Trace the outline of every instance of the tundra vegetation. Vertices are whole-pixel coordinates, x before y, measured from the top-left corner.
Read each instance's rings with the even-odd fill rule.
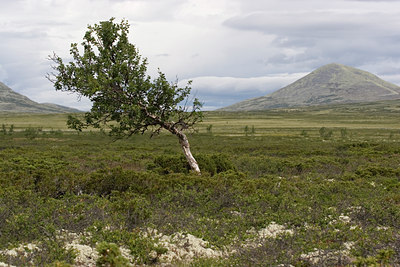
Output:
[[[206,112],[204,120],[190,136],[197,160],[202,170],[202,176],[192,173],[173,136],[163,131],[152,139],[146,134],[113,141],[103,132],[92,128],[77,134],[62,126],[53,128],[68,115],[25,115],[0,114],[5,134],[0,134],[0,262],[15,266],[116,266],[165,264],[183,266],[391,266],[400,265],[400,122],[398,114],[400,102],[394,101],[378,103],[241,113]],[[243,131],[248,124],[255,131],[249,134]]]

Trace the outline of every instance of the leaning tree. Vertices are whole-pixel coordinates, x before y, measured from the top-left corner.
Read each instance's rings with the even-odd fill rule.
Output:
[[[53,65],[54,71],[46,76],[54,85],[56,90],[72,92],[90,99],[92,103],[92,109],[83,115],[69,116],[68,121],[68,126],[79,131],[90,126],[108,130],[110,134],[119,138],[130,136],[134,134],[149,131],[153,134],[157,134],[164,129],[177,136],[186,158],[193,171],[200,173],[200,169],[190,150],[189,141],[183,130],[191,128],[202,119],[201,104],[196,97],[189,102],[190,90],[190,82],[184,87],[179,87],[177,82],[168,82],[163,72],[158,71],[158,78],[152,79],[147,73],[147,59],[141,57],[135,46],[128,41],[129,25],[127,21],[123,20],[118,24],[112,19],[89,26],[83,39],[81,51],[79,51],[77,43],[71,44],[70,53],[73,59],[65,65],[61,57],[54,54],[49,58],[57,65]]]

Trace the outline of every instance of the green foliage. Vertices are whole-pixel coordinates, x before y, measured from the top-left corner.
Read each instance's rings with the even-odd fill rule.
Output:
[[[101,266],[101,267],[105,266],[110,267],[123,267],[128,265],[128,260],[122,256],[119,248],[116,244],[104,242],[100,242],[102,243],[99,243],[96,249],[99,254],[99,257],[96,262],[96,266]]]
[[[197,156],[199,164],[204,171],[207,172],[212,175],[232,170],[236,170],[236,166],[235,165],[230,159],[228,155],[224,154],[217,154],[207,155],[199,154],[201,155]]]
[[[77,134],[66,131],[59,135],[48,132],[32,141],[24,137],[23,127],[18,126],[12,137],[4,136],[0,140],[0,251],[31,243],[39,246],[26,257],[22,252],[15,258],[0,254],[0,261],[16,266],[73,264],[75,252],[66,247],[67,238],[59,233],[79,233],[81,243],[93,247],[103,242],[128,249],[136,265],[159,263],[161,255],[166,252],[151,229],[156,229],[159,234],[173,236],[177,233],[189,233],[208,242],[211,249],[230,251],[221,259],[196,256],[191,264],[186,262],[176,264],[199,266],[311,266],[346,266],[375,264],[385,266],[399,266],[400,170],[399,164],[400,140],[396,134],[391,140],[387,140],[387,130],[378,127],[364,128],[345,127],[349,133],[357,131],[357,135],[347,134],[346,138],[331,138],[329,142],[322,142],[318,127],[296,127],[262,128],[268,123],[256,124],[257,136],[243,137],[243,128],[253,115],[239,113],[232,117],[228,114],[216,116],[205,125],[213,124],[213,136],[203,130],[196,134],[192,146],[199,151],[196,156],[204,174],[200,176],[191,173],[184,157],[178,157],[175,137],[166,134],[150,139],[148,135],[135,135],[128,139],[113,142],[96,131]],[[257,232],[269,226],[272,221],[293,231],[293,234],[264,239],[257,237]],[[317,251],[321,254],[321,262],[315,263],[303,256]],[[241,125],[232,125],[233,135],[223,132],[241,116],[245,117]],[[304,128],[307,132],[307,139],[299,135]],[[321,120],[312,125],[322,125]],[[351,115],[347,120],[355,121]]]
[[[137,181],[140,174],[130,171],[126,171],[121,168],[104,168],[92,173],[87,179],[84,184],[83,189],[86,192],[91,194],[94,193],[98,195],[104,196],[109,195],[114,191],[124,192],[128,190],[132,184],[133,184]]]
[[[355,260],[354,265],[357,266],[361,267],[366,266],[390,266],[391,259],[393,256],[395,252],[391,249],[385,250],[386,249],[382,249],[378,251],[377,255],[373,256],[363,257],[359,257]]]
[[[159,260],[159,256],[167,252],[167,249],[156,245],[155,246],[154,241],[149,238],[144,237],[140,236],[136,236],[135,238],[130,239],[128,246],[131,252],[131,254],[135,259],[137,263],[142,264],[153,264],[155,263]]]
[[[248,125],[247,124],[244,128],[244,132],[247,137],[249,134],[254,135],[255,133],[255,129],[254,124],[250,129]]]
[[[63,59],[55,55],[50,58],[57,64],[54,68],[56,73],[48,76],[49,80],[53,82],[56,90],[73,92],[90,99],[93,103],[91,111],[86,113],[83,117],[70,115],[68,119],[69,127],[79,130],[91,126],[102,129],[106,127],[110,128],[110,134],[120,137],[137,133],[143,133],[150,129],[157,134],[161,128],[170,129],[180,127],[184,129],[192,126],[200,120],[202,116],[199,110],[202,105],[198,100],[194,99],[191,113],[186,107],[179,104],[190,96],[190,83],[184,88],[178,87],[177,82],[169,83],[163,73],[159,71],[158,77],[153,80],[147,74],[147,59],[143,59],[134,45],[128,41],[129,26],[128,22],[123,20],[120,24],[114,22],[114,17],[109,20],[101,22],[92,26],[88,26],[88,30],[85,34],[82,42],[83,52],[79,51],[78,44],[72,43],[70,53],[74,61],[64,65]],[[154,125],[160,128],[151,129]]]
[[[2,124],[0,131],[0,133],[3,133],[3,135],[7,135],[7,126],[6,124]],[[11,124],[9,127],[8,131],[8,135],[12,135],[14,131],[14,124]]]
[[[211,266],[216,267],[220,267],[229,266],[229,262],[226,260],[221,259],[217,258],[199,258],[190,263],[189,267],[190,266],[195,267],[207,267]]]
[[[76,257],[76,251],[70,247],[69,249],[65,248],[63,240],[55,239],[48,239],[50,240],[44,239],[40,246],[40,251],[34,259],[35,266],[40,266],[46,263],[61,262],[68,264],[72,264]]]
[[[73,265],[67,263],[62,261],[56,261],[50,264],[46,265],[46,267],[72,267]]]
[[[206,129],[208,134],[212,134],[212,129],[213,125],[211,124],[207,126]]]
[[[37,128],[29,127],[24,130],[24,136],[29,139],[32,140],[36,138],[42,133],[42,129],[41,127]]]
[[[344,139],[348,137],[348,132],[346,128],[342,128],[341,130],[340,128],[340,131],[342,139]]]
[[[178,173],[189,173],[190,167],[183,156],[171,156],[163,155],[155,158],[154,162],[148,165],[148,169],[151,170],[156,171],[161,174]],[[232,161],[231,161],[227,155],[223,154],[218,154],[208,155],[200,154],[195,156],[196,157],[200,167],[203,171],[203,173],[208,173],[212,175],[230,170],[235,170],[236,168]]]
[[[130,250],[130,253],[136,264],[149,264],[156,263],[161,255],[167,252],[166,249],[156,244],[156,240],[149,237],[146,237],[140,234],[136,231],[116,230],[107,230],[103,228],[101,224],[97,224],[95,227],[91,227],[89,230],[91,234],[91,243],[98,243],[103,245],[96,247],[101,255],[99,249],[100,247],[105,254],[102,261],[106,261],[106,264],[117,260],[120,254],[119,246],[123,245]]]
[[[306,130],[302,130],[300,134],[301,136],[306,137],[308,136],[308,134]]]
[[[325,140],[330,139],[332,137],[333,133],[333,131],[332,130],[325,127],[321,127],[319,130],[319,133],[322,139],[323,138]]]
[[[57,136],[59,137],[63,135],[63,132],[59,129],[57,130],[51,129],[49,133],[52,135]]]
[[[120,138],[150,131],[154,134],[159,134],[164,129],[177,136],[187,157],[190,153],[188,140],[183,131],[193,127],[203,119],[200,110],[202,105],[197,98],[192,99],[192,107],[188,107],[191,88],[191,80],[184,88],[178,87],[178,81],[172,83],[168,82],[164,73],[158,70],[158,77],[152,80],[147,73],[147,60],[142,58],[134,45],[128,41],[129,23],[123,19],[120,24],[114,22],[114,18],[89,27],[82,41],[83,53],[81,54],[76,43],[71,44],[70,53],[74,61],[64,65],[63,59],[54,54],[51,58],[56,65],[52,68],[57,72],[47,76],[53,82],[56,90],[71,92],[88,98],[93,104],[91,110],[83,115],[69,115],[67,123],[69,127],[80,131],[89,127],[99,128],[101,133],[106,133],[106,128],[110,135]],[[189,163],[194,171],[201,173],[195,160],[188,158]]]
[[[111,204],[111,208],[116,214],[116,216],[120,216],[122,214],[121,218],[121,222],[125,221],[125,225],[130,228],[141,224],[148,219],[151,215],[150,203],[145,197],[129,192],[120,193],[119,191],[114,191],[110,198]]]
[[[72,265],[62,261],[56,261],[48,265],[45,266],[47,267],[72,267]]]
[[[160,155],[155,158],[153,163],[148,164],[147,168],[150,170],[158,171],[157,172],[162,174],[175,173],[188,173],[190,169],[190,167],[183,156],[174,156]]]

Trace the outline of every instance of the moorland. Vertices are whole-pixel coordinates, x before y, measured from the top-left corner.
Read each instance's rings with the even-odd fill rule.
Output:
[[[175,266],[341,266],[400,265],[400,100],[370,103],[272,110],[256,112],[205,112],[204,120],[189,136],[192,151],[200,165],[202,172],[200,176],[190,171],[176,137],[164,132],[157,136],[135,135],[128,139],[114,140],[105,133],[93,130],[77,133],[66,128],[66,114],[0,114],[0,253],[0,262],[15,266],[122,266],[137,264]]]

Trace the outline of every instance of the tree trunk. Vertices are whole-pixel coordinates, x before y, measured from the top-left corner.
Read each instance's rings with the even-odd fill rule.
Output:
[[[201,174],[201,172],[199,166],[197,162],[193,156],[190,150],[190,146],[187,138],[186,135],[181,132],[180,132],[179,136],[178,134],[179,142],[181,145],[185,156],[192,170],[196,172],[197,174]]]
[[[193,171],[200,175],[201,173],[199,166],[197,162],[193,156],[190,150],[190,147],[189,142],[185,134],[175,126],[175,124],[168,123],[164,123],[160,122],[160,124],[162,127],[178,137],[180,143],[183,150],[185,156],[190,166]]]

